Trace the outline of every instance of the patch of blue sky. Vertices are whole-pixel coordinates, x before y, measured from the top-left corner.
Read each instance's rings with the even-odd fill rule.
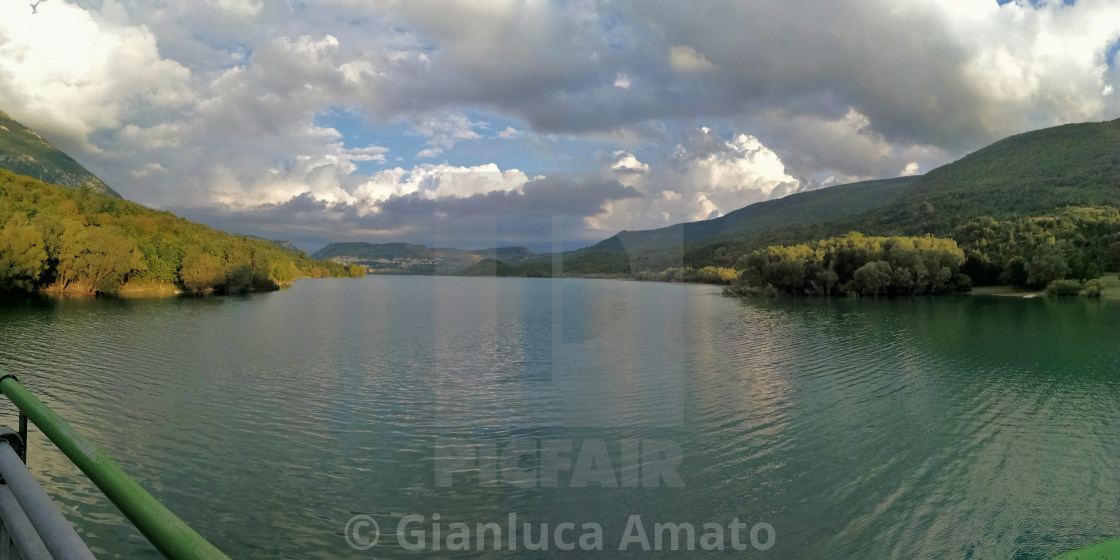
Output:
[[[333,108],[315,115],[316,126],[333,128],[340,133],[343,146],[352,150],[373,145],[387,148],[384,161],[355,162],[359,174],[372,175],[380,170],[398,167],[409,169],[421,164],[446,164],[454,166],[470,167],[494,163],[502,170],[518,169],[530,176],[579,174],[598,171],[601,167],[604,157],[619,148],[616,141],[609,139],[591,139],[561,135],[537,135],[522,121],[469,109],[464,113],[473,123],[486,123],[473,129],[481,138],[459,140],[452,146],[432,157],[418,157],[419,153],[432,147],[427,138],[417,133],[407,121],[379,122],[368,120],[359,113],[341,108]],[[518,131],[513,137],[502,138],[500,134],[508,128]]]
[[[609,47],[615,50],[623,50],[627,45],[627,34],[623,28],[623,24],[624,20],[622,15],[619,11],[615,10],[603,15],[600,23],[602,30],[604,39]]]
[[[1117,39],[1106,48],[1105,52],[1105,56],[1107,63],[1110,68],[1115,66],[1119,61],[1117,56],[1120,51],[1120,39]]]
[[[407,134],[410,127],[404,123],[381,123],[371,122],[358,113],[340,108],[333,108],[327,111],[316,114],[314,121],[315,126],[332,128],[341,134],[340,140],[345,148],[358,149],[370,146],[380,146],[389,149],[385,154],[385,161],[358,161],[354,162],[358,169],[357,174],[371,175],[382,169],[397,167],[412,167],[411,159],[414,155],[427,147],[425,139]]]

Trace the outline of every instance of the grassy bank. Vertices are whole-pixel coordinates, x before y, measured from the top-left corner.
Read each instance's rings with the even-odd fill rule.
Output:
[[[1039,297],[1046,297],[1044,291],[1023,289],[1012,286],[983,286],[974,288],[969,293],[973,295],[1028,298]],[[1120,300],[1120,278],[1115,272],[1111,272],[1097,279],[1103,284],[1100,297],[1104,299],[1115,299]]]

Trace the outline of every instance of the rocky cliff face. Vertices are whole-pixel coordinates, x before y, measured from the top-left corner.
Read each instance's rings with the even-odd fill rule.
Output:
[[[36,132],[16,121],[4,112],[0,110],[0,167],[50,183],[76,188],[87,187],[97,192],[117,197],[121,196],[92,173],[68,155],[56,148]]]

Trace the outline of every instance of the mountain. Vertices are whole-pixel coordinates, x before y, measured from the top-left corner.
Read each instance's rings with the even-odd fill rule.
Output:
[[[36,178],[48,183],[77,188],[87,187],[99,193],[119,198],[119,194],[68,155],[54,147],[37,133],[18,122],[0,110],[0,168],[7,169],[16,173]]]
[[[1043,214],[1067,206],[1103,206],[1120,207],[1120,119],[1106,122],[1072,124],[1048,128],[1012,136],[972,153],[957,161],[932,170],[916,181],[889,204],[863,217],[869,227],[906,233],[932,233],[947,232],[965,220],[981,216],[1000,218]]]
[[[753,204],[713,219],[674,225],[652,230],[623,231],[593,246],[605,250],[622,247],[632,253],[693,244],[714,238],[748,235],[774,230],[797,222],[818,221],[862,213],[888,204],[901,192],[920,178],[915,176],[859,182],[794,194],[778,199]]]
[[[451,248],[433,248],[423,245],[400,243],[375,244],[364,242],[343,242],[330,244],[312,254],[311,259],[328,259],[341,263],[362,265],[376,272],[384,273],[431,274],[459,274],[484,260],[511,262],[522,260],[534,254],[527,247],[504,247],[473,251]]]
[[[288,240],[267,240],[271,243],[289,252],[297,255],[303,253],[300,249]]]
[[[715,219],[670,226],[653,230],[623,231],[591,247],[562,253],[565,274],[626,274],[677,267],[732,266],[741,254],[768,245],[802,243],[855,231],[871,235],[955,235],[972,220],[984,217],[999,221],[1055,216],[1069,208],[1120,209],[1120,119],[1106,122],[1063,125],[1020,134],[1001,140],[922,176],[859,182],[790,195],[784,198],[753,204]],[[551,255],[538,255],[508,269],[509,275],[551,275]]]
[[[236,234],[251,239],[265,241],[296,255],[299,255],[303,252],[296,246],[288,240],[275,240],[253,235]]]
[[[476,257],[498,259],[517,259],[532,256],[533,252],[526,247],[503,247],[472,251],[452,248],[433,248],[423,245],[404,243],[393,243],[377,244],[365,242],[342,242],[330,244],[312,254],[312,258],[321,259],[344,257],[369,260],[384,259],[407,258],[415,259]]]
[[[405,258],[431,258],[436,255],[436,250],[426,246],[406,243],[396,243],[376,244],[365,242],[341,242],[327,245],[312,254],[312,258],[320,259],[341,258],[347,258],[367,260]]]
[[[473,251],[473,253],[487,259],[493,259],[505,261],[514,261],[531,257],[535,254],[527,247],[521,246],[515,247],[503,247]]]

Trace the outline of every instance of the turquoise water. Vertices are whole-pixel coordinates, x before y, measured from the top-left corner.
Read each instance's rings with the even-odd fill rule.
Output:
[[[541,524],[575,523],[563,541],[576,541],[584,522],[602,527],[602,557],[649,555],[637,544],[618,552],[630,516],[638,514],[652,544],[654,523],[691,523],[700,534],[705,523],[743,522],[745,551],[732,551],[729,529],[719,551],[662,550],[667,557],[828,558],[1043,558],[1120,533],[1120,304],[963,297],[886,300],[738,300],[721,297],[715,287],[581,280],[374,277],[360,280],[305,280],[286,291],[252,296],[142,300],[20,300],[0,302],[0,368],[12,373],[113,457],[167,505],[234,558],[555,557],[587,552],[527,551],[519,533],[516,550],[449,552],[444,539],[452,522],[507,524],[511,512],[538,537]],[[156,553],[40,434],[32,433],[30,465],[100,557],[157,557]],[[625,447],[636,443],[681,459],[651,485],[633,473]],[[382,527],[377,546],[359,551],[347,544],[345,527],[355,515],[367,515]],[[416,539],[396,531],[402,518],[424,515],[425,550],[405,550]],[[773,528],[773,547],[759,551],[745,534],[761,522]],[[567,445],[567,461],[543,457],[543,448]],[[441,514],[440,552],[430,546],[435,513]],[[0,420],[14,426],[16,413],[5,401]],[[496,486],[480,486],[492,470]]]

